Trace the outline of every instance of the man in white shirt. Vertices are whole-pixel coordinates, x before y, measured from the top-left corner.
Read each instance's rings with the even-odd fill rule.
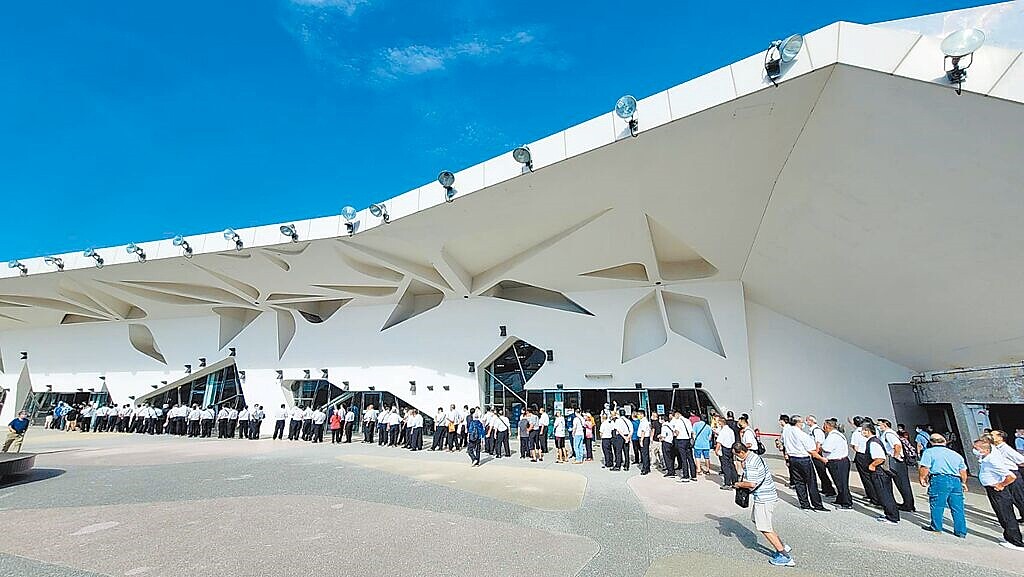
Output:
[[[834,484],[836,491],[836,497],[834,502],[837,508],[844,510],[852,509],[852,497],[849,487],[850,464],[849,455],[849,446],[845,437],[838,429],[838,423],[836,419],[827,419],[823,425],[824,439],[820,445],[818,454],[814,456],[815,461],[825,466]]]
[[[378,413],[376,426],[377,430],[377,442],[378,446],[384,446],[387,442],[387,420],[389,416],[389,408],[386,406],[382,406],[382,411]]]
[[[640,465],[641,475],[646,475],[650,473],[651,456],[650,451],[653,433],[651,424],[647,417],[646,412],[642,411],[637,411],[637,415],[639,422],[636,432],[640,446]]]
[[[402,421],[403,420],[401,415],[399,406],[396,404],[392,409],[392,411],[388,420],[388,446],[398,446],[399,442],[399,432]]]
[[[312,418],[313,410],[311,406],[308,404],[304,407],[302,423],[302,440],[309,441],[312,435]]]
[[[288,440],[299,440],[302,432],[302,424],[304,412],[300,406],[296,405],[289,411],[289,429]]]
[[[721,417],[717,417],[716,440],[715,452],[719,455],[723,481],[722,489],[730,490],[739,479],[735,466],[734,457],[732,447],[737,442],[735,432]]]
[[[418,451],[423,449],[423,433],[424,419],[417,409],[413,409],[410,424],[412,437],[410,443],[410,451]]]
[[[254,405],[253,409],[250,413],[250,428],[249,439],[254,440],[258,440],[261,435],[261,431],[260,431],[262,423],[265,417],[265,413],[262,405]]]
[[[486,411],[483,416],[482,421],[486,434],[484,440],[484,452],[492,456],[494,452],[494,431],[492,425],[494,414],[492,407],[488,406]]]
[[[890,471],[895,475],[894,482],[901,496],[902,503],[897,506],[900,511],[911,512],[916,512],[913,492],[910,481],[908,468],[903,451],[903,445],[897,434],[891,427],[891,422],[886,419],[878,419],[877,424],[880,438],[887,453]]]
[[[854,456],[854,460],[853,464],[856,469],[867,499],[873,506],[881,506],[881,502],[875,491],[874,486],[871,480],[871,475],[867,467],[871,460],[868,457],[866,450],[867,439],[863,434],[861,428],[866,423],[874,424],[869,418],[865,417],[855,416],[848,421],[853,426],[850,436],[850,447],[853,451]]]
[[[319,407],[313,410],[311,418],[312,430],[310,437],[310,443],[323,443],[323,437],[324,425],[327,418],[326,413]]]
[[[492,426],[495,435],[494,440],[494,450],[496,454],[496,458],[509,457],[511,456],[509,441],[510,421],[505,415],[502,407],[498,407],[492,420]]]
[[[431,445],[430,451],[444,450],[444,442],[447,436],[447,423],[446,414],[442,406],[437,408],[434,419],[434,426],[432,446]]]
[[[540,407],[538,416],[539,436],[539,449],[542,454],[546,454],[548,451],[548,432],[550,424],[550,417],[546,411],[546,407]]]
[[[239,438],[244,439],[248,437],[249,429],[250,411],[248,405],[245,405],[239,413],[238,419],[239,433]]]
[[[817,447],[812,437],[801,429],[802,420],[799,415],[788,416],[783,414],[778,418],[782,431],[781,440],[787,456],[791,480],[796,490],[801,509],[821,511],[829,511],[823,505],[817,484],[815,469],[812,463],[812,454],[817,454]]]
[[[275,426],[272,438],[272,440],[276,440],[280,439],[283,440],[284,436],[285,424],[288,417],[288,412],[286,404],[281,404],[279,408],[274,410],[273,415],[275,422]]]
[[[861,434],[867,439],[866,448],[866,453],[869,460],[868,467],[871,482],[875,490],[875,494],[879,497],[884,514],[875,519],[880,522],[892,524],[897,524],[900,520],[897,506],[892,491],[891,473],[886,468],[887,455],[883,443],[878,439],[876,426],[873,422],[868,421],[861,423]]]
[[[101,405],[96,409],[94,421],[93,432],[104,432],[107,420],[108,410],[105,405]]]
[[[1024,523],[1024,456],[1013,447],[1006,442],[1007,438],[1007,434],[1001,430],[993,430],[990,435],[991,439],[985,439],[989,440],[993,450],[998,451],[1009,461],[1018,468],[1013,472],[1015,476],[1015,481],[1009,488],[1010,494],[1019,514],[1018,519],[1018,523]]]
[[[610,468],[612,471],[629,470],[629,466],[630,458],[628,449],[632,434],[632,423],[621,413],[614,416],[612,420],[614,430],[614,434],[612,438],[612,444],[614,460],[614,466]]]
[[[352,436],[356,417],[351,404],[346,410],[344,419],[345,435],[345,443],[351,443]]]
[[[235,406],[229,407],[228,422],[228,433],[227,438],[233,438],[238,425],[239,416],[239,412]]]
[[[374,443],[374,435],[377,424],[378,412],[374,407],[374,405],[370,404],[365,408],[363,415],[363,423],[364,443]]]
[[[675,450],[680,461],[679,477],[679,481],[684,483],[697,480],[696,464],[693,453],[692,446],[693,434],[692,425],[689,419],[684,417],[680,411],[675,411],[672,419],[667,425],[672,428],[673,434],[675,438]]]
[[[202,410],[201,422],[202,432],[201,437],[208,438],[212,436],[212,430],[216,417],[216,413],[212,405],[211,405]]]
[[[200,422],[202,417],[202,413],[197,404],[193,404],[187,415],[188,431],[188,436],[191,438],[199,437],[200,433]]]
[[[80,412],[79,419],[80,425],[79,432],[90,432],[95,409],[91,402],[86,402]]]
[[[974,454],[978,458],[979,466],[978,480],[985,488],[991,505],[1002,528],[1005,542],[1000,545],[1017,551],[1024,552],[1024,544],[1017,520],[1013,513],[1013,500],[1009,489],[1016,480],[1017,468],[999,451],[993,449],[990,442],[986,439],[980,439],[974,442]]]
[[[229,410],[226,406],[222,405],[217,414],[218,438],[227,438]]]
[[[813,463],[816,471],[816,475],[820,483],[820,492],[823,497],[832,497],[836,496],[836,490],[830,476],[825,462],[814,458]],[[819,426],[815,415],[809,415],[805,418],[806,428],[806,432],[811,436],[815,443],[819,454],[826,435],[823,428]]]

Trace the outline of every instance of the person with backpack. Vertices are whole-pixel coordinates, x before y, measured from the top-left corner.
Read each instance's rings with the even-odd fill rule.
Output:
[[[838,509],[847,510],[852,509],[853,504],[849,484],[849,480],[851,465],[849,457],[849,448],[846,438],[838,429],[838,421],[834,418],[826,420],[823,424],[824,439],[815,458],[815,462],[823,464],[833,482],[836,494],[834,503]]]
[[[866,439],[865,452],[869,460],[867,466],[870,481],[876,495],[879,499],[884,513],[875,519],[880,522],[892,524],[897,524],[900,520],[898,509],[893,493],[892,482],[892,474],[884,466],[887,460],[886,450],[882,442],[877,436],[877,429],[875,424],[869,420],[861,424],[861,434]]]
[[[467,428],[467,452],[471,461],[471,467],[480,466],[481,452],[481,441],[486,434],[486,430],[483,424],[477,417],[480,415],[479,408],[468,417],[469,421]]]

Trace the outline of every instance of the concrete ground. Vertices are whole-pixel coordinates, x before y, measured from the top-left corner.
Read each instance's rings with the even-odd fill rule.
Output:
[[[859,503],[854,511],[807,512],[794,508],[795,496],[779,482],[784,502],[776,511],[776,528],[792,548],[797,568],[771,568],[765,543],[753,529],[748,512],[732,504],[732,492],[718,490],[718,475],[683,485],[660,475],[603,471],[598,463],[554,464],[554,453],[537,465],[517,458],[486,461],[481,468],[470,468],[466,454],[407,451],[357,443],[340,446],[299,442],[167,438],[136,435],[65,433],[31,429],[24,450],[39,452],[34,474],[0,484],[0,575],[36,576],[155,575],[165,576],[342,575],[516,575],[658,576],[753,575],[772,570],[792,575],[1020,575],[1024,554],[998,547],[1000,532],[983,493],[968,495],[968,521],[971,534],[966,540],[923,532],[918,525],[926,521],[928,501],[918,486],[917,514],[905,514],[897,527],[874,522],[875,512]],[[781,461],[769,460],[778,481],[786,477]]]

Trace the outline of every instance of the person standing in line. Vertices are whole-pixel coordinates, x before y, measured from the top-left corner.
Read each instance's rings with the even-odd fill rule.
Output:
[[[228,408],[224,405],[222,405],[217,414],[218,435],[218,439],[227,438],[228,422],[228,414],[229,416]]]
[[[363,414],[364,424],[364,443],[374,443],[374,434],[377,427],[377,421],[379,414],[379,412],[372,403],[366,407],[366,409]]]
[[[273,433],[272,440],[283,440],[284,438],[285,425],[288,417],[287,405],[282,403],[278,409],[274,410],[275,427]]]
[[[590,412],[586,411],[581,415],[584,421],[585,443],[585,461],[593,461],[593,446],[596,427],[596,423],[594,417]]]
[[[542,460],[543,454],[548,453],[548,436],[550,424],[550,417],[547,412],[545,407],[540,407],[538,416],[539,426],[538,432],[539,438],[539,448],[541,455],[540,460]]]
[[[467,453],[471,461],[471,467],[480,466],[481,458],[481,443],[487,432],[485,426],[479,418],[482,416],[478,409],[469,418],[469,423],[467,429]]]
[[[265,417],[265,413],[262,405],[254,405],[254,409],[250,414],[250,431],[249,440],[260,440],[262,423]]]
[[[877,424],[879,435],[888,456],[889,469],[894,475],[894,482],[901,496],[902,503],[898,504],[898,510],[906,512],[915,512],[916,510],[913,492],[909,478],[909,471],[906,463],[902,442],[897,434],[891,427],[891,422],[886,419],[878,419]]]
[[[1005,432],[1001,430],[993,430],[990,435],[990,439],[985,439],[990,441],[992,448],[1000,453],[1018,469],[1013,472],[1016,478],[1013,484],[1009,488],[1010,494],[1019,514],[1017,519],[1019,523],[1024,523],[1024,456],[1005,442],[1007,437]]]
[[[413,409],[410,423],[411,425],[412,439],[410,443],[410,451],[420,451],[423,447],[423,435],[424,419],[417,409]]]
[[[931,433],[929,425],[919,424],[915,426],[916,434],[914,442],[916,446],[918,455],[923,455],[924,451],[929,447],[930,437]],[[942,446],[946,446],[944,442]]]
[[[312,430],[312,416],[313,410],[310,404],[306,404],[303,410],[302,423],[302,441],[310,441]]]
[[[339,444],[342,442],[343,426],[343,418],[339,411],[333,411],[328,422],[328,426],[331,432],[331,444]]]
[[[106,428],[106,432],[116,432],[119,421],[119,408],[113,401],[108,408],[108,414]]]
[[[432,445],[429,450],[433,451],[444,450],[444,444],[447,434],[447,427],[444,408],[442,407],[438,407],[434,419],[434,425]]]
[[[651,437],[651,445],[652,449],[651,460],[655,467],[660,471],[664,471],[664,467],[662,457],[662,452],[661,433],[663,424],[660,418],[660,414],[653,410],[650,415]]]
[[[639,411],[634,411],[631,417],[632,433],[629,446],[632,450],[632,461],[634,465],[640,466],[640,440],[638,432],[640,421]]]
[[[288,439],[293,441],[301,439],[302,422],[304,411],[300,406],[296,405],[289,410],[289,428]]]
[[[776,504],[779,500],[777,490],[771,473],[762,457],[749,450],[742,442],[736,442],[732,448],[735,455],[743,464],[743,477],[734,484],[738,487],[751,490],[751,517],[756,529],[763,535],[775,551],[774,555],[770,558],[769,563],[776,566],[796,566],[790,554],[791,549],[782,540],[775,530],[773,524],[773,515]]]
[[[614,465],[613,444],[613,438],[615,435],[615,428],[610,418],[610,414],[601,414],[601,423],[599,429],[603,459],[603,463],[602,467],[608,469],[612,469]]]
[[[544,460],[540,445],[541,435],[541,430],[539,414],[536,406],[533,406],[529,412],[528,416],[530,453],[531,462],[536,462]]]
[[[1016,467],[998,451],[993,449],[990,442],[985,439],[979,439],[974,442],[974,453],[979,462],[979,470],[978,477],[979,481],[985,488],[991,505],[999,523],[1003,530],[1005,542],[999,544],[1006,548],[1024,552],[1024,544],[1017,520],[1013,513],[1013,500],[1009,488],[1016,480]]]
[[[788,458],[791,481],[795,486],[801,509],[820,511],[829,511],[823,505],[817,484],[816,477],[811,455],[817,453],[817,448],[813,439],[801,429],[802,418],[798,415],[789,416],[784,414],[779,416],[779,422],[782,429],[781,439]]]
[[[238,438],[243,439],[247,437],[249,430],[250,411],[248,405],[243,405],[242,409],[239,411],[238,420]]]
[[[356,417],[355,413],[353,409],[353,405],[349,405],[345,412],[345,443],[351,443]]]
[[[97,407],[94,417],[93,432],[104,432],[107,419],[108,411],[106,405],[101,405]]]
[[[201,411],[201,438],[210,438],[212,435],[212,431],[216,416],[216,412],[211,404]]]
[[[569,427],[572,441],[573,457],[573,464],[583,464],[586,455],[584,447],[586,430],[585,421],[581,414],[574,414]]]
[[[962,456],[946,447],[946,439],[940,435],[934,433],[923,445],[929,447],[921,457],[919,471],[919,483],[928,490],[930,509],[930,523],[922,526],[923,530],[942,533],[945,507],[949,507],[953,519],[954,535],[961,538],[966,538],[968,531],[966,522],[964,496],[967,491],[967,480],[968,476],[966,464]]]
[[[867,437],[863,433],[862,427],[865,423],[874,425],[869,418],[856,416],[849,421],[853,428],[850,435],[850,446],[854,453],[854,465],[856,469],[867,499],[873,506],[881,507],[881,501],[875,490],[868,467],[871,460],[866,451]]]
[[[619,414],[613,418],[613,422],[615,430],[615,435],[613,438],[613,448],[615,465],[611,470],[616,471],[622,470],[628,471],[630,463],[630,448],[632,433],[632,426],[630,421],[625,414],[625,409],[620,409]]]
[[[314,430],[313,437],[313,442],[318,443],[324,443],[324,431],[326,427],[327,415],[325,411],[321,408],[314,409],[313,420],[313,426]]]
[[[200,431],[200,424],[202,413],[197,404],[193,404],[189,410],[186,417],[187,421],[187,431],[188,437],[193,438],[199,437]]]
[[[90,432],[94,410],[91,402],[86,402],[79,411],[79,432]]]
[[[659,436],[661,443],[663,464],[665,471],[664,477],[674,477],[676,473],[675,465],[677,458],[675,454],[676,450],[674,430],[670,420],[661,425],[661,432]]]
[[[398,446],[399,438],[399,431],[402,419],[400,408],[396,403],[392,408],[388,421],[388,446]]]
[[[227,438],[234,438],[235,432],[238,426],[239,412],[236,405],[233,405],[228,408],[228,431]]]
[[[638,438],[640,449],[640,461],[639,463],[641,475],[646,475],[650,474],[651,458],[650,452],[653,435],[651,423],[648,419],[644,411],[638,411],[637,414],[639,420],[634,433]]]
[[[468,405],[464,405],[464,407],[459,411],[458,416],[457,427],[456,450],[459,451],[466,447],[468,428],[469,420],[471,415]]]
[[[1,452],[6,453],[11,452],[16,453],[20,453],[26,433],[30,423],[27,412],[23,410],[18,413],[17,417],[8,423],[8,431]]]
[[[1024,454],[1024,428],[1018,428],[1015,432],[1015,450]]]
[[[488,406],[483,416],[482,421],[486,431],[486,434],[483,441],[484,447],[484,451],[486,454],[493,455],[494,436],[493,423],[494,414],[492,406]]]
[[[824,497],[835,497],[837,494],[837,490],[833,481],[830,477],[826,462],[816,458],[812,462],[815,468],[817,477],[820,483],[820,494]],[[822,445],[826,437],[826,433],[822,427],[818,425],[816,416],[812,415],[808,415],[805,419],[807,431],[814,441],[816,446],[818,455],[820,456]]]
[[[560,411],[556,410],[553,429],[556,452],[556,463],[564,463],[568,462],[566,446],[566,421]]]
[[[520,450],[520,459],[526,459],[531,449],[529,441],[529,408],[524,408],[517,426]]]
[[[881,500],[883,515],[878,516],[876,520],[884,523],[897,524],[900,520],[892,489],[891,474],[885,467],[887,457],[884,446],[877,436],[876,425],[872,422],[864,422],[861,426],[862,435],[867,439],[866,452],[870,460],[867,468],[869,472],[871,482],[876,494]]]
[[[758,450],[758,439],[757,434],[753,428],[749,423],[749,417],[744,415],[739,418],[737,422],[740,427],[740,437],[739,441],[743,443],[747,448],[756,453]]]
[[[493,421],[495,434],[494,449],[496,454],[496,458],[511,457],[509,442],[510,420],[504,414],[504,409],[501,407],[497,407]]]
[[[739,477],[736,470],[732,448],[737,441],[734,430],[721,418],[717,418],[719,426],[716,430],[716,442],[715,451],[719,457],[723,481],[720,490],[732,490]],[[697,439],[697,447],[703,447],[705,442],[710,442],[710,438],[706,441],[702,440],[702,435],[710,433],[710,427],[706,433],[697,429],[701,425],[706,425],[703,421],[699,421],[698,426],[695,427],[695,435]],[[707,455],[707,451],[695,449],[698,457]],[[706,460],[709,469],[710,459]]]
[[[377,445],[382,446],[386,445],[387,439],[387,420],[389,417],[389,408],[382,405],[380,412],[378,413],[376,425],[377,431]]]
[[[162,435],[165,419],[166,404],[165,406],[159,407],[155,406],[151,408],[153,415],[154,427],[155,431],[151,434]]]
[[[710,424],[698,416],[695,422],[691,419],[691,426],[694,432],[693,448],[697,477],[701,475],[710,475],[711,467],[712,437],[720,428],[725,426],[724,420],[717,416],[712,416]],[[716,441],[715,453],[722,456],[722,452],[718,450]],[[729,446],[729,454],[731,454],[731,443]],[[726,470],[723,468],[723,476]],[[715,436],[717,441],[717,433]]]
[[[852,497],[849,486],[850,465],[849,454],[849,448],[846,438],[838,429],[838,423],[836,419],[828,419],[824,422],[823,431],[825,436],[817,452],[814,456],[815,462],[824,464],[832,480],[836,494],[834,503],[839,510],[852,510]]]
[[[693,432],[692,425],[689,419],[684,417],[680,411],[675,411],[669,425],[673,430],[673,434],[675,438],[675,451],[679,461],[679,482],[686,483],[692,480],[696,481],[696,465],[694,460],[692,440],[693,440]]]

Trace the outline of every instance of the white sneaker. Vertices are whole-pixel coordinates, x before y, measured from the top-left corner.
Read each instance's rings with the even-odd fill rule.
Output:
[[[1024,551],[1024,547],[1017,546],[1011,543],[1004,541],[999,543],[999,545],[1005,548],[1018,551]]]
[[[898,523],[890,520],[883,515],[875,518],[876,521],[882,523],[894,525],[897,525]]]

